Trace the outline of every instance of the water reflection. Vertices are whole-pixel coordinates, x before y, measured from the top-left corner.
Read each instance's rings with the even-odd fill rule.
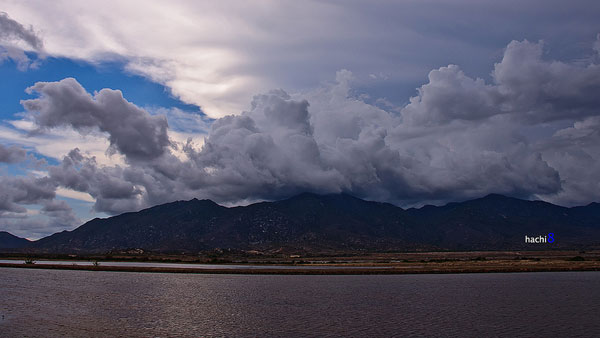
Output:
[[[486,336],[593,336],[600,331],[600,272],[527,273],[511,274],[325,276],[210,275],[16,269],[0,268],[0,313],[6,317],[0,323],[0,336],[16,337],[27,336],[61,337],[66,336],[190,337],[199,336],[369,336],[428,336],[432,337],[465,336],[477,337]]]

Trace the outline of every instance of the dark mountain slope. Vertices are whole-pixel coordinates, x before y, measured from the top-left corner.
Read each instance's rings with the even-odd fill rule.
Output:
[[[527,201],[495,194],[491,194],[485,197],[460,203],[453,203],[440,207],[428,206],[418,209],[412,209],[406,210],[410,215],[434,229],[434,238],[432,243],[444,247],[448,247],[456,249],[517,248],[527,247],[524,243],[524,236],[536,236],[554,233],[560,240],[555,246],[576,245],[594,241],[599,242],[598,231],[591,228],[592,224],[589,220],[600,215],[600,210],[595,210],[591,207],[568,208],[541,201]]]
[[[27,246],[30,242],[29,240],[15,236],[9,233],[4,231],[0,231],[0,250],[3,249],[12,249],[21,248]]]
[[[73,231],[64,231],[36,241],[33,247],[38,248],[51,249],[51,251],[108,251],[113,249],[132,248],[143,248],[161,251],[168,251],[174,248],[178,250],[201,249],[206,249],[210,247],[202,245],[202,238],[198,237],[207,233],[223,224],[219,221],[228,209],[208,200],[200,200],[194,199],[190,201],[179,201],[157,206],[137,212],[127,213],[105,219],[95,219],[88,222]]]
[[[580,220],[584,225],[595,228],[600,228],[600,203],[594,203],[596,202],[588,204],[587,206],[582,206],[574,207],[570,209],[572,215]]]
[[[582,248],[600,244],[600,205],[595,203],[583,207],[567,208],[540,201],[528,201],[497,195],[490,195],[479,199],[437,207],[433,206],[407,210],[385,203],[365,201],[346,194],[322,195],[305,193],[286,200],[256,203],[248,206],[227,208],[208,200],[179,201],[105,219],[95,219],[70,232],[61,232],[35,242],[30,247],[35,250],[59,252],[76,252],[80,251],[99,252],[137,248],[159,251],[195,252],[220,248],[269,250],[283,247],[292,250],[316,251],[327,250],[349,251],[354,250],[413,250],[450,249],[459,250],[546,249],[550,247],[534,246],[524,243],[524,236],[539,236],[554,232],[557,240],[551,247]]]
[[[406,234],[414,228],[404,210],[390,204],[365,201],[345,194],[337,195],[319,195],[305,193],[286,200],[274,202],[265,202],[243,207],[231,208],[235,215],[236,228],[242,230],[251,245],[266,244],[292,245],[305,247],[358,248],[364,248],[369,247],[375,249],[378,243],[387,242],[388,244],[405,242]]]

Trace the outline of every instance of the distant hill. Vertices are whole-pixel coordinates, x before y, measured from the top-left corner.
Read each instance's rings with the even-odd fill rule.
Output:
[[[542,249],[554,247],[575,248],[600,244],[600,205],[594,203],[584,207],[568,208],[541,201],[528,201],[496,194],[492,194],[485,197],[460,203],[450,203],[442,207],[428,206],[418,209],[412,209],[406,210],[414,219],[435,229],[432,243],[441,247],[456,249],[506,249],[537,248]],[[546,235],[553,232],[556,241],[550,245],[525,245],[524,236]]]
[[[0,249],[10,249],[21,248],[25,247],[30,244],[30,241],[26,239],[15,236],[9,233],[4,231],[0,231]]]
[[[367,201],[346,194],[324,195],[305,193],[286,200],[256,203],[248,206],[227,208],[208,200],[178,201],[157,206],[137,212],[128,213],[104,219],[94,219],[74,230],[57,233],[32,243],[30,249],[53,252],[100,252],[139,248],[153,251],[190,253],[218,248],[227,248],[245,250],[291,250],[308,252],[418,250],[493,250],[516,249],[582,248],[600,245],[600,205],[596,203],[581,207],[567,208],[540,201],[528,201],[497,195],[491,195],[466,202],[404,210],[391,204]],[[551,244],[526,244],[523,237],[545,235],[554,232],[555,242]]]

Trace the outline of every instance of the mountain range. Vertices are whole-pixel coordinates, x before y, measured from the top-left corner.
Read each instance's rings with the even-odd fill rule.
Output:
[[[31,242],[0,231],[0,248],[4,250],[18,248],[31,251],[66,253],[90,252],[99,253],[117,250],[142,249],[148,251],[194,253],[217,249],[255,250],[264,251],[283,250],[301,252],[409,251],[416,250],[493,250],[575,248],[600,247],[600,204],[592,203],[586,206],[568,208],[541,201],[530,201],[493,194],[482,198],[439,206],[405,209],[386,203],[367,201],[345,194],[322,195],[304,193],[288,199],[228,208],[207,200],[178,201],[103,219],[96,218],[71,231],[65,231]],[[546,236],[553,232],[554,243],[525,243],[525,237]]]

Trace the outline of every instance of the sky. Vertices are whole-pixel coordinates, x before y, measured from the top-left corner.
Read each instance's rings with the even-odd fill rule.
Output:
[[[460,201],[495,193],[571,206],[600,202],[600,1],[491,1],[487,0],[359,1],[32,1],[0,0],[0,230],[33,239],[72,229],[95,217],[106,217],[177,200],[208,199],[229,206],[290,197],[301,192],[348,193],[364,199],[389,202],[404,207]]]

